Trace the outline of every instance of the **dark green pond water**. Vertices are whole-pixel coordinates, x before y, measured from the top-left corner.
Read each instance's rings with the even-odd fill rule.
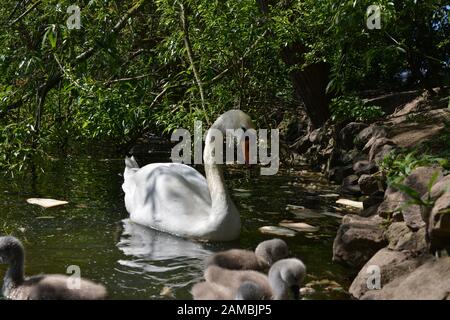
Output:
[[[133,224],[127,220],[128,215],[123,204],[122,180],[123,158],[118,156],[98,157],[79,156],[74,158],[54,159],[36,178],[18,179],[4,178],[0,180],[0,235],[12,234],[22,240],[26,249],[26,271],[28,275],[43,273],[65,273],[69,265],[78,265],[81,269],[81,276],[105,284],[112,299],[191,299],[190,289],[194,283],[201,281],[205,257],[220,250],[232,248],[254,249],[258,243],[275,236],[260,233],[258,229],[263,226],[277,226],[281,220],[290,220],[304,222],[319,227],[319,231],[312,233],[298,233],[293,237],[282,237],[289,245],[292,255],[302,259],[309,269],[306,281],[317,291],[307,299],[338,299],[347,298],[345,291],[350,283],[349,271],[331,262],[333,241],[340,219],[326,214],[335,213],[334,207],[336,188],[319,175],[301,170],[281,170],[277,176],[259,176],[257,171],[234,169],[227,172],[226,179],[236,204],[240,208],[243,226],[240,240],[230,243],[201,243],[189,241]],[[31,197],[51,198],[70,201],[69,205],[47,209],[28,204],[26,200]],[[167,154],[158,153],[145,161],[168,161]],[[310,210],[287,210],[288,205],[302,206]],[[5,266],[0,264],[0,277],[4,276]]]

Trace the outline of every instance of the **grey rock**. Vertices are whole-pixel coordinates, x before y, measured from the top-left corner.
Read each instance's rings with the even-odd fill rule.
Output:
[[[383,159],[385,155],[394,149],[396,145],[392,140],[385,138],[371,138],[375,140],[371,143],[369,153],[369,161],[374,161],[378,163],[379,161]],[[366,145],[365,150],[367,146],[368,145]]]
[[[415,255],[418,255],[427,251],[427,245],[425,237],[425,228],[421,228],[416,231],[410,229],[405,222],[393,222],[388,228],[384,235],[389,242],[388,248],[392,250],[399,251],[406,251],[410,252]]]
[[[353,166],[351,165],[346,165],[348,166],[343,166],[335,167],[329,170],[328,175],[328,179],[335,182],[339,184],[341,184],[346,176],[353,174]]]
[[[377,216],[369,218],[365,218],[354,215],[348,215],[344,216],[336,237],[333,244],[333,261],[337,261],[353,267],[361,267],[380,249],[388,244],[383,235],[384,232],[381,224],[383,220]]]
[[[410,175],[407,177],[403,183],[404,184],[414,189],[422,196],[428,191],[428,186],[431,178],[435,173],[439,182],[443,177],[443,171],[442,167],[436,166],[434,167],[418,167],[412,171]]]
[[[378,205],[382,203],[384,199],[384,191],[376,191],[372,193],[371,193],[367,199],[363,200],[363,208],[365,209],[371,207],[375,206],[373,205]]]
[[[448,190],[440,196],[436,201],[431,211],[429,219],[428,230],[430,241],[430,248],[432,252],[440,250],[445,249],[450,253],[450,190]]]
[[[376,163],[381,163],[387,155],[396,149],[396,147],[391,145],[383,145],[375,154],[373,158],[371,159]]]
[[[445,257],[436,260],[431,258],[416,269],[401,276],[383,286],[381,290],[372,290],[363,295],[360,299],[393,300],[439,300],[450,299],[450,257]]]
[[[363,174],[372,174],[377,172],[378,170],[378,166],[373,162],[371,162],[367,160],[360,160],[362,161],[358,161],[353,164],[353,169],[356,175],[360,176]]]
[[[372,175],[364,174],[360,176],[358,180],[358,184],[360,187],[362,194],[369,195],[379,190],[379,182],[377,178]]]
[[[362,217],[370,217],[376,215],[378,210],[379,204],[374,204],[374,205],[367,207],[366,207],[358,214]]]
[[[340,188],[340,192],[342,195],[359,196],[361,195],[361,191],[359,186],[358,183],[358,179],[359,179],[357,175],[351,175],[344,178]]]
[[[372,125],[364,129],[359,133],[357,135],[354,140],[354,143],[357,148],[363,148],[369,141],[372,137],[378,138],[385,137],[387,136],[387,132],[385,127],[374,125]]]
[[[450,174],[449,174],[439,179],[438,179],[431,189],[430,193],[430,197],[433,199],[438,199],[441,195],[450,190]]]
[[[405,206],[406,203],[411,200],[409,196],[400,191],[399,191],[392,187],[388,187],[385,193],[385,198],[378,210],[378,214],[383,217],[386,217],[400,212],[403,219],[410,228],[417,230],[426,225],[422,217],[422,212],[420,206],[414,205]],[[430,176],[431,178],[436,171],[438,174],[438,178],[442,178],[442,168],[438,167],[418,167],[404,180],[403,184],[415,190],[422,196],[427,192]]]
[[[379,267],[381,278],[380,282],[382,287],[399,277],[411,272],[423,263],[424,258],[415,258],[407,253],[397,251],[393,251],[386,248],[383,248],[376,253],[362,268],[352,283],[349,289],[349,293],[355,298],[360,299],[365,294],[370,291],[368,284],[368,279],[370,285],[371,267],[375,266]]]
[[[338,136],[339,138],[338,142],[341,147],[347,150],[353,148],[354,144],[354,140],[357,135],[364,129],[368,127],[368,125],[364,123],[352,122],[348,124],[340,131]]]

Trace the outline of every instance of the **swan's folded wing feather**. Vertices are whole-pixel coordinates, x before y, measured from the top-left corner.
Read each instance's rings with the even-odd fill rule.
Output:
[[[173,163],[159,163],[148,165],[140,169],[131,178],[126,178],[124,183],[125,197],[125,203],[131,219],[136,222],[142,224],[147,225],[159,230],[181,235],[186,230],[186,226],[192,226],[194,229],[194,223],[198,226],[205,225],[209,216],[211,205],[211,200],[206,179],[196,170],[186,165]]]

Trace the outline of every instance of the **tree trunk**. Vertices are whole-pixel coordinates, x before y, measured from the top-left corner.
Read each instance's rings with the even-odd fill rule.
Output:
[[[329,119],[330,115],[329,105],[330,101],[330,96],[326,93],[326,89],[329,82],[330,65],[324,62],[320,62],[306,66],[303,70],[296,70],[291,72],[290,76],[293,83],[294,89],[297,96],[304,104],[308,116],[315,128],[320,127]],[[298,66],[304,63],[302,56],[308,51],[301,43],[296,42],[287,47],[282,49],[282,57],[284,62],[289,66]]]
[[[293,71],[290,75],[294,88],[296,96],[303,102],[307,114],[315,128],[320,127],[329,119],[330,115],[329,104],[330,100],[330,96],[325,92],[329,81],[330,66],[324,62],[320,62],[308,66],[300,70]],[[300,66],[304,64],[304,55],[309,51],[299,40],[290,45],[281,49],[281,55],[285,64],[289,66]],[[267,15],[269,12],[269,5],[272,0],[255,0],[262,14]]]

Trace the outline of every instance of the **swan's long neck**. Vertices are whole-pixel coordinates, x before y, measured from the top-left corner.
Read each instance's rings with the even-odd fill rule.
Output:
[[[227,189],[225,185],[223,174],[223,170],[222,165],[216,163],[214,156],[214,144],[211,140],[211,136],[208,132],[206,139],[206,142],[204,152],[204,165],[207,183],[211,198],[212,204],[212,214],[214,219],[219,219],[226,215],[229,209],[230,201]]]
[[[206,177],[211,198],[212,208],[212,214],[218,219],[222,217],[227,214],[230,204],[229,196],[224,182],[222,167],[219,165],[211,165],[205,164],[205,169]]]

